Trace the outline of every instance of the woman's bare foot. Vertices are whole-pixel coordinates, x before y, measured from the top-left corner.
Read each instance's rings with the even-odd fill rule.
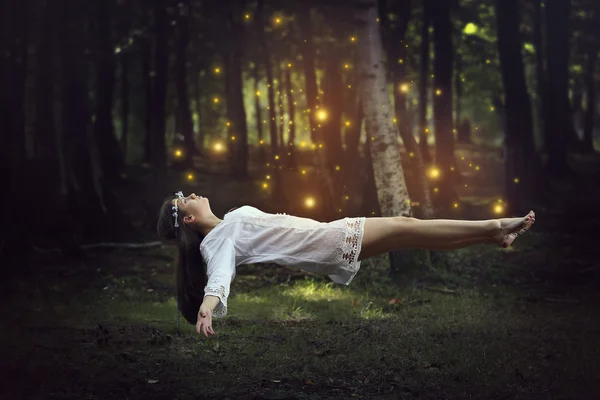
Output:
[[[501,228],[501,231],[495,237],[501,246],[505,248],[511,245],[514,240],[528,230],[532,226],[535,221],[535,213],[531,210],[524,218],[505,218],[499,219]]]

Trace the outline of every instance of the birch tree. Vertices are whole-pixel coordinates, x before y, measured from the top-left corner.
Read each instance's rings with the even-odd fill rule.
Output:
[[[358,66],[359,74],[359,90],[362,101],[365,119],[367,135],[367,140],[371,141],[369,146],[371,155],[378,200],[382,216],[412,216],[412,210],[402,167],[398,142],[398,128],[393,122],[394,109],[389,98],[382,54],[382,45],[379,26],[377,22],[378,16],[377,0],[355,0],[355,18],[359,30],[357,35],[359,58]]]

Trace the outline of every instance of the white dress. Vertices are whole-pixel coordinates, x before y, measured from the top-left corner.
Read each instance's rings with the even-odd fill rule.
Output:
[[[224,317],[227,313],[227,299],[229,295],[230,285],[235,276],[236,267],[243,264],[264,263],[272,263],[284,266],[293,266],[318,274],[328,275],[333,282],[349,285],[359,269],[361,262],[357,259],[360,253],[364,231],[365,217],[347,218],[325,223],[310,219],[283,214],[269,214],[250,206],[243,206],[226,214],[221,222],[206,235],[200,245],[200,250],[207,265],[208,282],[204,290],[205,294],[219,297],[220,301],[212,315],[216,317]]]

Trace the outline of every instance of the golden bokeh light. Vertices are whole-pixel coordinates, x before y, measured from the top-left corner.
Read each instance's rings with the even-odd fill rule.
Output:
[[[225,146],[220,142],[215,142],[213,146],[213,150],[218,153],[220,153],[224,151],[225,150]]]
[[[441,176],[441,172],[439,168],[435,167],[432,167],[428,169],[427,174],[431,179],[437,179]]]
[[[183,153],[180,149],[176,149],[174,153],[177,158],[182,157]]]
[[[328,116],[327,111],[325,110],[319,110],[317,113],[317,119],[320,121],[326,121]]]
[[[316,203],[313,197],[307,197],[304,202],[305,206],[308,208],[312,208],[314,207]]]
[[[408,93],[410,88],[408,84],[406,83],[404,83],[400,85],[400,88],[399,88],[402,93]]]

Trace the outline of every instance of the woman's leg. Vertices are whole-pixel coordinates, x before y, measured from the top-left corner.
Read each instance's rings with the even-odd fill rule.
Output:
[[[528,229],[535,220],[535,214],[531,211],[527,216],[520,218],[507,218],[477,221],[451,220],[446,219],[420,220],[415,218],[393,217],[366,218],[361,252],[359,256],[361,260],[375,255],[397,250],[412,248],[432,250],[452,250],[476,244],[495,243],[505,247],[509,245],[521,234]]]

